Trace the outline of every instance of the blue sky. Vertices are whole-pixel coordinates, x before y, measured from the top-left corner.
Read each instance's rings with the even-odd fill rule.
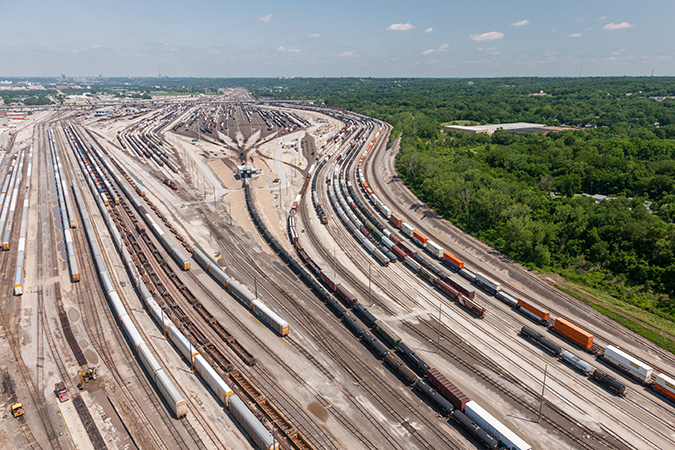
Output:
[[[73,0],[66,2],[0,0],[0,76],[99,76],[157,76],[159,67],[164,76],[229,77],[325,76],[422,77],[578,76],[632,75],[675,75],[675,2],[647,0],[639,2],[595,0],[556,2],[532,1],[410,1],[239,1],[116,1],[100,2]]]

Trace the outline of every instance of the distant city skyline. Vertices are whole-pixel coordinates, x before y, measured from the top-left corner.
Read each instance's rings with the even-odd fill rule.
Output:
[[[472,2],[445,1],[327,2],[301,0],[293,2],[256,1],[235,3],[210,1],[178,2],[174,0],[134,2],[125,0],[103,3],[77,0],[65,3],[30,1],[0,3],[3,24],[0,28],[0,77],[37,76],[136,76],[203,77],[476,77],[531,76],[622,76],[675,75],[675,29],[670,23],[675,14],[675,2],[649,0],[642,2],[573,0],[565,3],[483,0]]]

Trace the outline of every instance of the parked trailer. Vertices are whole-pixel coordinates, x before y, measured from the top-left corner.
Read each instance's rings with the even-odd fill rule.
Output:
[[[550,317],[550,312],[542,310],[530,304],[520,297],[517,301],[518,306],[522,312],[536,320],[543,322],[547,321]]]
[[[593,335],[566,320],[566,319],[559,317],[556,318],[554,326],[552,330],[585,349],[590,350],[593,344]]]
[[[612,346],[606,346],[602,359],[645,384],[651,380],[652,372],[652,368],[641,361],[629,355],[617,348]]]
[[[510,450],[531,450],[531,446],[513,432],[490,414],[474,401],[470,401],[466,405],[464,413],[478,425],[498,440],[502,445]]]
[[[662,374],[657,374],[653,387],[655,390],[671,400],[671,401],[675,401],[675,380],[666,376]]]

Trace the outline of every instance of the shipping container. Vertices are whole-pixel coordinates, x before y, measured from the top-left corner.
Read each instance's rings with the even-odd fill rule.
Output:
[[[391,211],[387,206],[383,205],[381,211],[384,216],[384,217],[388,219],[391,215]]]
[[[523,440],[490,414],[474,401],[469,401],[465,407],[465,414],[482,428],[499,441],[510,450],[531,450],[531,446]]]
[[[389,218],[389,221],[397,228],[401,228],[402,224],[402,220],[397,218],[395,215],[391,214]]]
[[[528,303],[524,299],[520,298],[517,302],[522,312],[532,317],[536,320],[542,321],[542,322],[547,320],[550,318],[550,314],[548,311],[544,311]]]
[[[478,284],[490,292],[490,293],[495,294],[501,289],[501,284],[488,277],[480,272],[476,272],[475,277]]]
[[[650,381],[652,373],[652,368],[641,361],[613,346],[606,346],[603,357],[606,361],[635,378],[644,383]]]
[[[585,349],[590,350],[593,344],[593,335],[564,319],[565,318],[557,317],[553,329],[553,330],[562,336],[575,343]]]
[[[453,405],[457,410],[464,411],[466,405],[470,400],[467,396],[441,373],[436,368],[432,368],[427,373],[427,379],[431,385]]]
[[[443,256],[444,262],[446,265],[450,266],[453,270],[458,271],[464,267],[464,262],[448,252],[445,252]]]
[[[662,374],[657,374],[653,388],[671,400],[675,402],[675,380],[666,376]]]
[[[417,231],[413,231],[412,238],[413,241],[419,245],[423,247],[425,246],[428,240],[428,238],[419,232]]]
[[[416,230],[413,228],[408,224],[404,222],[401,225],[401,232],[406,236],[410,238],[413,236],[413,232]]]
[[[474,273],[465,268],[461,268],[458,273],[463,277],[471,282],[476,282],[476,277]]]
[[[444,252],[445,254],[444,249],[443,249],[432,241],[428,240],[425,247],[428,253],[430,253],[433,257],[437,259],[442,259],[443,257]]]

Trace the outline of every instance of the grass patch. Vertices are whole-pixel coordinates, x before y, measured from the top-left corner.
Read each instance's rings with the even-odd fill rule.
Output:
[[[675,353],[675,340],[654,331],[635,321],[600,304],[594,302],[576,293],[557,284],[554,284],[555,287],[568,294],[580,301],[590,306],[597,311],[651,341],[660,347],[671,352]]]

